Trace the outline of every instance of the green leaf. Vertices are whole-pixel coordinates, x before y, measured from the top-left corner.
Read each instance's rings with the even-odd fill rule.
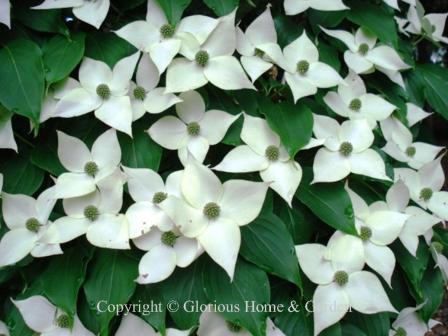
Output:
[[[57,152],[57,137],[56,132],[53,132],[49,134],[48,133],[44,136],[39,138],[35,143],[36,145],[32,151],[30,157],[31,162],[38,167],[44,170],[55,176],[58,176],[67,170],[60,163]]]
[[[345,336],[369,336],[366,334],[360,329],[356,326],[349,324],[344,324],[342,327],[342,335]],[[376,333],[375,335],[377,335]]]
[[[291,313],[286,311],[278,315],[278,316],[275,320],[275,324],[283,331],[285,335],[313,336],[313,323],[312,314],[306,312],[305,307],[300,307],[300,312],[295,313]],[[285,303],[286,307],[289,303]]]
[[[0,103],[10,111],[30,118],[36,126],[39,124],[39,118],[44,92],[44,70],[42,60],[42,52],[36,44],[29,40],[20,39],[12,42],[4,46],[0,51]]]
[[[310,185],[312,178],[312,173],[310,168],[305,168],[302,181],[296,193],[296,197],[312,211],[317,216],[323,221],[334,228],[349,234],[357,235],[354,222],[354,214],[352,204],[348,193],[345,191],[343,182],[339,182],[330,184],[324,183]]]
[[[341,67],[341,62],[340,64],[338,50],[322,41],[318,43],[319,57],[320,61],[329,65],[339,72]]]
[[[205,292],[209,301],[227,305],[234,308],[221,313],[225,319],[240,325],[246,329],[254,336],[265,336],[266,322],[267,313],[252,311],[250,306],[246,308],[246,301],[249,304],[268,304],[270,300],[270,290],[268,278],[265,272],[253,265],[239,259],[237,263],[233,280],[232,282],[223,269],[217,265],[213,263],[204,268],[203,277],[203,283]]]
[[[157,2],[163,10],[169,23],[172,25],[176,25],[180,20],[184,11],[190,4],[192,0],[156,0]]]
[[[132,296],[136,286],[135,280],[137,277],[138,261],[126,255],[123,251],[114,250],[100,249],[96,254],[90,264],[88,270],[88,276],[84,285],[84,290],[87,300],[88,306],[95,307],[103,302],[110,304],[126,304]],[[95,316],[100,326],[100,331],[101,335],[108,335],[108,326],[110,321],[115,314],[115,312],[106,311]],[[104,305],[99,308],[104,310]]]
[[[302,204],[297,202],[292,208],[285,204],[283,204],[280,210],[279,214],[289,231],[293,239],[294,245],[303,244],[307,243],[311,238],[314,231],[316,227],[316,220],[313,219],[313,217],[308,208],[307,208]]]
[[[80,61],[82,59],[84,52],[84,47],[85,35],[81,33],[73,35],[71,39],[57,35],[50,39],[43,47],[43,59],[46,70],[46,79],[48,83],[54,83],[66,78],[72,71]]]
[[[391,327],[390,319],[388,313],[380,313],[368,315],[356,312],[352,312],[347,315],[347,321],[358,327],[362,331],[367,335],[387,335]]]
[[[434,269],[431,264],[426,271],[421,283],[421,290],[423,294],[423,299],[418,302],[421,303],[426,302],[420,311],[420,314],[425,322],[428,322],[431,317],[435,314],[441,305],[444,297],[444,280],[442,275],[440,269]]]
[[[162,296],[162,289],[160,284],[150,284],[152,285],[138,286],[134,295],[131,300],[131,304],[136,304],[143,305],[141,304],[158,305],[153,308],[151,306],[151,312],[148,314],[142,312],[141,317],[155,328],[159,332],[164,335],[166,327],[165,328],[166,308],[166,304]]]
[[[348,11],[321,11],[313,9],[309,9],[307,12],[309,16],[309,20],[311,24],[317,27],[322,26],[329,28],[335,27],[340,24],[345,17]]]
[[[35,336],[35,332],[28,328],[23,319],[20,313],[16,307],[10,302],[7,304],[11,306],[6,310],[5,321],[10,328],[10,336]]]
[[[55,33],[59,33],[68,36],[69,34],[69,30],[66,25],[62,17],[61,10],[59,9],[35,10],[28,7],[19,5],[17,9],[15,9],[14,13],[17,19],[23,23],[26,26],[32,29],[40,32]]]
[[[275,103],[265,98],[260,105],[261,112],[265,115],[270,127],[280,136],[282,143],[286,148],[291,158],[295,157],[298,151],[308,143],[312,136],[313,118],[311,110],[304,104],[300,102],[295,105],[289,102]]]
[[[297,258],[295,254],[294,243],[284,223],[274,215],[269,216],[259,217],[249,225],[241,227],[242,239],[242,244],[240,250],[241,255],[246,259],[268,272],[278,276],[295,284],[301,288],[301,281],[299,271]]]
[[[204,3],[211,9],[212,9],[217,16],[223,16],[228,14],[234,10],[239,4],[239,0],[203,0]]]

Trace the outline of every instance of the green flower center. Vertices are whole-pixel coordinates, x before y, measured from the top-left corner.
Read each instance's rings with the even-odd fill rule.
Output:
[[[304,60],[300,61],[299,61],[297,65],[297,71],[300,75],[304,75],[309,71],[310,63],[308,61]]]
[[[254,54],[256,57],[263,58],[265,54],[266,53],[262,50],[257,48],[255,48],[255,50]]]
[[[348,273],[344,271],[337,271],[334,275],[334,282],[336,282],[339,286],[343,286],[347,284],[348,282]]]
[[[420,193],[420,199],[426,201],[430,200],[433,194],[433,193],[432,189],[428,188],[423,188]]]
[[[395,335],[396,336],[407,336],[407,333],[405,329],[401,327],[400,327],[396,330]]]
[[[146,97],[146,91],[143,87],[139,86],[137,86],[133,91],[133,95],[135,99],[143,101]]]
[[[349,142],[343,142],[340,146],[339,152],[344,156],[346,157],[350,156],[350,155],[353,151],[353,145]]]
[[[98,208],[92,205],[88,205],[90,206],[85,207],[84,212],[84,216],[89,220],[92,222],[96,221],[99,215],[99,211]]]
[[[208,63],[209,59],[209,55],[207,51],[206,51],[200,50],[202,51],[198,51],[195,56],[195,60],[198,65],[202,67],[205,67]]]
[[[97,164],[95,162],[91,161],[89,162],[87,162],[84,167],[84,172],[88,175],[92,177],[93,177],[97,174],[99,169]]]
[[[365,56],[368,52],[370,48],[369,47],[366,43],[364,43],[360,45],[358,50],[359,54],[362,54],[360,55]]]
[[[38,232],[41,225],[37,219],[35,218],[31,218],[27,220],[25,225],[27,230],[37,233]]]
[[[372,231],[369,227],[363,226],[360,229],[360,233],[359,235],[361,239],[361,240],[366,241],[370,239],[372,235]]]
[[[161,192],[156,192],[153,197],[152,202],[155,204],[159,204],[164,201],[167,197],[168,196],[167,193]]]
[[[189,135],[194,136],[198,136],[200,132],[200,125],[196,122],[190,122],[187,126],[187,131]]]
[[[175,32],[175,28],[172,25],[168,24],[164,24],[160,29],[160,33],[164,39],[167,39],[173,37]]]
[[[177,239],[177,237],[175,233],[171,231],[166,231],[168,232],[164,232],[161,237],[161,242],[165,245],[173,247]]]
[[[62,315],[60,315],[56,320],[56,325],[61,328],[69,328],[70,324],[70,320],[68,315],[64,314]]]
[[[441,254],[443,252],[444,246],[439,242],[433,242],[432,245],[435,251],[439,254]]]
[[[273,162],[278,160],[279,158],[279,148],[275,146],[268,146],[265,151],[265,155],[268,160]]]
[[[111,92],[109,86],[105,84],[101,84],[97,86],[96,91],[97,95],[104,100],[107,100],[109,97],[110,99]]]
[[[411,158],[415,156],[416,152],[416,148],[412,146],[411,146],[407,148],[406,151],[406,155]]]
[[[203,213],[208,219],[216,219],[220,214],[221,210],[219,205],[213,202],[209,202],[204,206]]]
[[[230,321],[226,321],[227,327],[229,331],[233,333],[237,333],[241,331],[242,329],[242,327],[238,324],[234,323]]]
[[[351,101],[349,107],[352,111],[358,112],[360,111],[362,107],[362,103],[360,99],[356,98]]]

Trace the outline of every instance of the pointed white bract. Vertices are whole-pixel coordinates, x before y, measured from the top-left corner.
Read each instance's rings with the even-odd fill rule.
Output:
[[[56,307],[44,297],[39,295],[35,295],[23,300],[12,300],[13,304],[17,307],[26,325],[32,330],[43,336],[57,335],[76,336],[93,336],[95,335],[85,328],[76,314],[72,320],[64,311]]]
[[[161,336],[162,334],[157,332],[146,322],[141,318],[131,313],[128,313],[123,316],[119,327],[115,335],[116,336],[142,335],[149,336]],[[190,334],[190,330],[185,330],[183,331],[171,328],[167,328],[164,335],[169,336],[187,336]]]
[[[9,28],[11,28],[10,7],[11,7],[10,4],[9,0],[0,0],[0,23],[6,24],[5,25]]]
[[[329,117],[318,115],[314,115],[314,122],[313,131],[317,139],[324,139],[324,146],[316,154],[313,165],[314,178],[312,183],[323,182],[333,182],[338,181],[346,177],[351,173],[363,175],[382,180],[390,180],[385,172],[385,165],[380,155],[374,150],[369,148],[373,143],[374,139],[374,135],[365,119],[351,120],[346,121],[339,125],[337,121]]]
[[[31,8],[34,9],[38,9],[42,10],[62,8],[72,8],[74,14],[78,19],[91,25],[98,29],[99,29],[101,25],[105,19],[108,13],[110,5],[110,0],[98,0],[94,1],[88,0],[44,0],[41,4]]]
[[[415,125],[419,122],[430,116],[433,113],[429,113],[425,111],[420,107],[412,103],[408,103],[406,104],[407,110],[407,118],[409,126],[410,127],[411,127]]]
[[[349,9],[343,2],[342,0],[284,0],[284,8],[287,15],[295,15],[303,12],[310,8],[315,9],[321,11],[337,11]]]
[[[17,195],[2,193],[2,212],[4,221],[9,230],[3,236],[0,242],[0,268],[4,266],[15,264],[30,254],[35,257],[44,257],[63,253],[57,243],[48,243],[41,241],[51,223],[49,217],[56,202],[54,196],[55,188],[52,187],[42,192],[36,199],[26,195]]]
[[[389,336],[394,336],[401,333],[401,334],[409,336],[418,336],[425,335],[431,329],[440,322],[431,319],[428,323],[425,323],[419,315],[418,312],[427,303],[424,303],[416,307],[407,307],[400,311],[398,316],[392,325],[392,328],[389,332]]]
[[[440,42],[448,44],[448,37],[443,36],[445,29],[446,21],[448,17],[448,13],[439,13],[429,14],[425,15],[424,9],[421,5],[416,7],[410,5],[407,15],[407,20],[409,24],[403,28],[405,32],[417,35],[423,35],[429,39],[435,42]]]
[[[7,326],[4,322],[0,321],[0,335],[9,336],[10,336],[9,330]]]
[[[216,170],[235,173],[259,172],[262,179],[291,206],[292,199],[300,183],[302,176],[302,169],[299,164],[289,157],[289,155],[284,147],[281,143],[280,138],[276,133],[271,130],[266,120],[245,114],[243,127],[241,137],[245,144],[237,147],[230,151],[218,165],[212,169]]]
[[[9,118],[9,119],[1,123],[0,124],[0,149],[4,148],[7,149],[11,149],[17,152],[18,152],[18,149],[17,144],[14,137],[14,134],[12,126],[12,118]]]
[[[181,162],[185,165],[187,161],[188,153],[194,156],[199,162],[203,162],[206,156],[210,146],[218,144],[224,137],[228,129],[235,120],[238,119],[239,115],[232,115],[226,112],[218,110],[212,110],[206,111],[205,102],[199,93],[195,91],[191,91],[180,94],[179,98],[183,101],[176,105],[176,111],[179,118],[172,116],[166,116],[160,119],[151,126],[148,133],[154,141],[163,147],[172,150],[178,150],[178,155]]]
[[[56,83],[50,87],[46,96],[43,102],[42,109],[40,115],[40,123],[44,122],[51,118],[60,117],[56,112],[57,103],[69,92],[80,87],[80,85],[78,81],[70,77],[65,80],[61,82]],[[64,111],[59,110],[58,113],[62,113],[61,117],[64,117]]]

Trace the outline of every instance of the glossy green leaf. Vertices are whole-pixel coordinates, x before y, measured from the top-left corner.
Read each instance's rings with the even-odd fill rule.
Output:
[[[149,312],[141,311],[140,317],[150,324],[158,331],[163,334],[166,328],[165,324],[166,314],[166,304],[162,296],[162,292],[163,290],[161,286],[162,283],[156,283],[158,284],[153,284],[141,286],[137,286],[135,293],[131,300],[131,304],[144,305],[149,305]]]
[[[421,283],[421,290],[423,294],[423,299],[418,302],[421,303],[426,302],[420,311],[420,315],[421,315],[424,321],[428,322],[434,315],[442,304],[444,296],[444,280],[440,270],[438,268],[434,269],[431,264],[426,271]]]
[[[238,5],[239,4],[239,0],[203,0],[204,3],[211,9],[212,9],[217,16],[223,16],[228,14],[234,10]]]
[[[57,33],[69,36],[69,31],[63,20],[62,13],[61,9],[34,10],[25,5],[21,5],[19,1],[19,5],[14,13],[19,21],[23,23],[26,26],[32,29],[40,32],[53,33]]]
[[[180,20],[184,11],[190,4],[192,0],[156,0],[157,2],[163,10],[169,23],[173,25],[176,25]]]
[[[356,312],[352,312],[347,314],[347,321],[358,327],[359,329],[367,335],[387,335],[391,327],[390,317],[388,313],[380,313],[367,315]]]
[[[30,159],[33,164],[42,169],[48,172],[54,176],[58,176],[67,170],[60,163],[57,152],[57,136],[55,132],[51,134],[45,134],[49,136],[44,136],[37,138],[36,145],[31,152]]]

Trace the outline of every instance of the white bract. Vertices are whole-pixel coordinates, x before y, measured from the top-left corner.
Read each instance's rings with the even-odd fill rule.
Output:
[[[435,267],[439,268],[442,274],[445,284],[448,284],[448,259],[443,253],[444,247],[442,243],[438,242],[432,242],[430,250],[436,265]]]
[[[253,334],[246,330],[238,324],[234,323],[230,321],[226,321],[222,316],[215,312],[210,309],[208,309],[201,313],[199,320],[199,327],[197,332],[197,336],[232,336],[236,335],[241,336],[249,336]],[[281,330],[276,327],[269,317],[266,321],[266,336],[285,336]]]
[[[295,15],[303,12],[310,8],[315,9],[321,11],[338,11],[342,10],[349,9],[341,0],[284,0],[284,5],[285,11],[287,15]]]
[[[28,327],[42,336],[94,336],[94,334],[87,330],[75,314],[74,319],[72,319],[62,310],[56,307],[44,297],[39,295],[35,295],[23,300],[12,301],[19,311],[23,319]]]
[[[417,169],[421,168],[424,165],[434,160],[440,151],[444,149],[444,147],[436,146],[421,142],[413,142],[413,136],[410,130],[407,128],[399,121],[395,118],[391,117],[381,122],[381,129],[384,137],[387,141],[386,145],[381,149],[386,153],[398,161],[406,163],[412,168]]]
[[[12,126],[12,117],[8,117],[6,120],[2,120],[0,123],[0,148],[11,149],[17,152],[18,152],[17,144],[14,137],[14,134]],[[0,109],[2,108],[1,106]]]
[[[404,28],[405,31],[410,33],[419,35],[422,34],[431,40],[436,42],[440,42],[448,44],[448,38],[443,35],[445,30],[445,26],[448,15],[448,13],[440,14],[437,13],[433,14],[424,15],[423,7],[416,7],[410,6],[407,16],[407,20],[409,21],[409,25]]]
[[[26,195],[2,193],[2,213],[6,226],[11,230],[4,234],[0,242],[0,268],[4,266],[16,263],[29,254],[35,257],[44,257],[62,253],[58,244],[49,244],[42,242],[41,238],[51,224],[49,217],[56,202],[54,198],[54,186],[42,192],[37,199],[31,197]]]
[[[134,244],[140,249],[148,252],[141,259],[139,265],[139,277],[135,280],[140,284],[146,284],[159,282],[168,278],[173,272],[177,266],[184,268],[190,265],[203,251],[203,250],[196,238],[188,238],[182,235],[174,225],[161,231],[158,227],[153,226],[149,232],[142,236],[133,240]]]
[[[131,313],[128,313],[123,316],[120,325],[115,335],[116,336],[142,335],[147,336],[161,336],[162,334],[154,331],[154,330],[149,324],[139,317]],[[167,328],[166,331],[165,336],[187,336],[190,334],[190,330],[183,331],[171,328]]]
[[[314,115],[314,122],[313,131],[317,139],[325,139],[324,146],[316,154],[313,165],[314,178],[312,183],[323,182],[333,182],[338,181],[346,177],[351,173],[363,175],[384,180],[389,180],[385,172],[385,165],[380,155],[374,150],[369,148],[372,144],[374,140],[374,136],[366,120],[364,119],[344,121],[340,126],[337,121],[329,117],[318,115]]]
[[[321,27],[322,30],[329,35],[343,42],[349,49],[344,54],[344,60],[349,68],[358,74],[366,74],[374,72],[376,69],[382,72],[394,82],[404,87],[404,83],[400,71],[405,70],[411,67],[403,62],[396,50],[386,45],[377,45],[377,38],[364,28],[359,28],[354,35],[349,32],[341,30],[328,30]]]
[[[354,309],[364,314],[373,314],[384,311],[396,312],[381,284],[377,276],[372,273],[362,270],[364,263],[362,247],[358,244],[350,242],[358,239],[347,234],[337,241],[331,249],[319,244],[306,244],[296,246],[296,251],[301,269],[312,282],[318,285],[313,295],[314,319],[314,336],[318,335],[321,331],[342,319],[350,308]]]
[[[424,303],[416,307],[407,307],[400,311],[398,316],[392,325],[392,328],[389,332],[389,336],[403,335],[410,336],[418,336],[425,335],[431,329],[440,322],[433,320],[429,320],[428,324],[424,322],[417,312],[427,303]]]
[[[424,165],[417,171],[407,168],[398,168],[394,169],[395,181],[400,179],[405,183],[409,190],[411,199],[424,209],[428,209],[435,215],[445,221],[448,221],[448,192],[441,190],[444,184],[445,178],[441,162],[442,157],[440,157],[435,160]]]
[[[222,184],[216,175],[208,168],[202,165],[190,157],[183,174],[181,183],[182,199],[171,196],[160,204],[161,208],[167,213],[182,233],[187,237],[196,238],[204,249],[214,261],[224,268],[231,279],[233,278],[235,266],[241,242],[240,226],[246,225],[253,221],[260,213],[268,187],[266,183],[238,180],[229,180]]]
[[[432,114],[425,111],[420,107],[412,103],[408,103],[406,104],[407,110],[407,118],[409,126],[410,127],[414,126],[415,125],[419,122],[428,117]]]
[[[400,10],[398,3],[398,0],[383,0],[386,4],[394,8],[395,9]],[[406,3],[407,3],[412,6],[416,6],[416,0],[400,0],[402,1]]]
[[[362,119],[366,119],[369,125],[372,129],[376,127],[378,121],[384,120],[389,117],[396,107],[382,98],[376,95],[368,93],[367,92],[364,82],[356,73],[350,71],[349,75],[345,79],[345,84],[338,86],[337,93],[332,91],[328,92],[323,98],[326,104],[336,113],[341,116],[351,120]]]
[[[11,27],[10,12],[10,4],[9,0],[0,0],[0,23],[6,24],[5,25],[9,28]]]
[[[171,25],[168,21],[163,11],[155,0],[148,0],[147,5],[147,9],[146,20],[141,20],[132,22],[115,32],[117,35],[126,40],[140,50],[148,53],[158,70],[159,74],[163,73],[172,61],[176,54],[181,50],[184,34],[192,34],[202,43],[205,41],[218,24],[218,20],[202,15],[196,15],[183,18],[176,26]]]
[[[213,31],[205,40],[201,41],[196,34],[185,33],[181,51],[179,52],[185,57],[175,58],[167,69],[166,84],[166,92],[184,92],[196,89],[205,85],[209,82],[221,89],[226,90],[251,89],[256,89],[249,80],[240,64],[236,58],[232,56],[236,48],[236,34],[234,24],[236,10],[231,13],[219,19],[219,23]]]
[[[129,225],[126,217],[119,213],[122,206],[123,187],[124,179],[120,170],[116,169],[114,173],[98,182],[98,189],[89,194],[79,197],[64,199],[63,204],[64,210],[67,215],[56,220],[48,229],[42,240],[48,243],[64,243],[72,240],[82,235],[86,234],[87,240],[93,245],[104,248],[123,249],[129,249]]]
[[[290,158],[285,148],[281,143],[280,138],[276,133],[271,130],[266,120],[245,114],[241,137],[246,145],[238,146],[229,152],[219,164],[213,170],[236,173],[253,172],[259,171],[261,178],[291,206],[292,199],[300,183],[302,176],[302,169],[299,164]]]
[[[114,129],[110,129],[97,138],[90,151],[81,140],[58,131],[58,156],[61,163],[69,172],[61,174],[58,178],[56,183],[55,198],[71,198],[86,195],[96,190],[96,184],[113,173],[120,163],[121,157],[121,149]]]
[[[51,118],[64,117],[64,111],[59,110],[60,116],[56,114],[56,108],[58,103],[66,94],[75,89],[81,87],[78,81],[70,77],[65,80],[54,84],[50,87],[46,96],[43,102],[39,120],[41,124]]]
[[[279,66],[285,70],[284,79],[290,88],[293,94],[295,103],[300,99],[307,96],[313,95],[317,93],[318,88],[329,88],[345,82],[336,71],[330,66],[319,61],[319,53],[317,48],[308,37],[305,30],[302,35],[284,48],[283,55],[279,56],[272,54],[271,57],[275,57],[275,61]]]
[[[73,13],[78,19],[91,25],[98,29],[101,25],[105,19],[109,10],[110,4],[110,0],[94,0],[96,1],[88,0],[45,0],[39,5],[31,8],[34,9],[42,9],[40,10],[63,8],[72,8]]]
[[[4,322],[0,321],[0,335],[9,336],[10,336],[10,334],[7,326]]]
[[[183,102],[176,104],[176,111],[179,118],[172,116],[166,116],[160,119],[151,126],[148,132],[153,140],[163,147],[172,150],[178,150],[178,155],[181,162],[185,165],[187,161],[188,153],[194,156],[198,161],[203,162],[211,145],[216,145],[223,139],[228,129],[231,125],[239,116],[230,114],[219,110],[212,110],[206,111],[205,103],[200,94],[195,91],[183,93],[179,96]]]
[[[138,51],[137,53],[122,59],[111,69],[106,63],[89,58],[85,58],[81,64],[79,71],[79,77],[80,87],[72,90],[65,94],[56,106],[55,114],[60,117],[69,118],[82,115],[94,111],[95,117],[111,127],[128,134],[132,137],[132,131],[131,126],[133,118],[131,103],[128,94],[131,79],[140,54]]]

